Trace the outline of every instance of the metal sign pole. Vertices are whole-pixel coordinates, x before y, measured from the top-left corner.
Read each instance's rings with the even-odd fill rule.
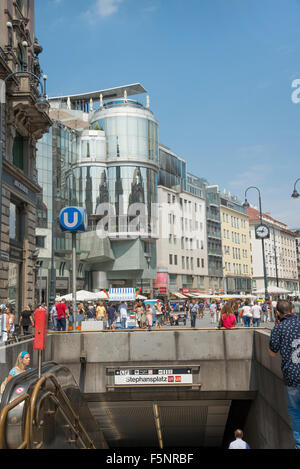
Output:
[[[42,350],[38,350],[38,378],[39,380],[42,376]]]
[[[73,330],[76,331],[76,278],[77,274],[76,257],[76,233],[72,233],[72,262],[73,288],[73,293],[72,298],[73,296]]]

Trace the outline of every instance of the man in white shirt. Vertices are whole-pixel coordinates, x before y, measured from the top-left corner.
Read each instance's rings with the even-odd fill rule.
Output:
[[[126,329],[127,319],[127,305],[124,301],[120,306],[119,308],[120,320],[122,329]]]
[[[217,307],[216,303],[213,302],[210,306],[211,323],[217,323]]]
[[[230,449],[250,449],[250,446],[242,439],[243,437],[243,431],[239,429],[237,429],[234,433],[236,440],[230,443],[229,448]]]
[[[261,316],[262,314],[262,310],[261,306],[259,306],[257,301],[254,301],[254,304],[252,308],[253,320],[253,327],[260,327]]]

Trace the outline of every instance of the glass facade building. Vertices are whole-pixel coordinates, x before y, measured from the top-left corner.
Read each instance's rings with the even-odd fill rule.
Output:
[[[52,130],[38,142],[38,179],[43,191],[39,198],[38,209],[38,228],[36,234],[40,246],[38,284],[43,300],[47,300],[47,290],[49,290],[52,250],[52,236],[56,279],[56,293],[64,294],[71,290],[70,275],[71,236],[61,232],[58,222],[59,213],[65,206],[81,206],[87,209],[89,221],[88,232],[77,236],[78,265],[77,280],[81,288],[96,290],[118,285],[135,286],[144,279],[144,284],[156,276],[156,251],[153,219],[156,215],[157,191],[159,162],[158,143],[158,124],[150,110],[136,101],[128,100],[124,98],[101,104],[97,111],[82,105],[84,111],[79,111],[80,107],[66,104],[57,99],[52,104],[52,112],[54,116],[64,116],[63,120],[55,120]],[[100,234],[99,225],[104,229]]]
[[[159,163],[160,167],[159,178],[159,185],[172,189],[172,188],[186,191],[187,183],[186,164],[185,160],[184,160],[174,153],[166,146],[160,145],[159,150]]]

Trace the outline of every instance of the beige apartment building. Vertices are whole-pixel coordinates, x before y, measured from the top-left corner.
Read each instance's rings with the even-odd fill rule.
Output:
[[[221,224],[222,238],[223,260],[224,292],[230,294],[250,293],[252,288],[251,281],[252,274],[251,259],[251,248],[249,220],[245,210],[235,196],[224,192],[220,194],[220,204]]]

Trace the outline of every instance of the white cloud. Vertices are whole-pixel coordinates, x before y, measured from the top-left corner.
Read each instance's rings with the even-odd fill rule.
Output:
[[[116,13],[119,9],[120,5],[124,0],[96,0],[96,2],[94,8],[96,14],[102,17],[106,17]]]

